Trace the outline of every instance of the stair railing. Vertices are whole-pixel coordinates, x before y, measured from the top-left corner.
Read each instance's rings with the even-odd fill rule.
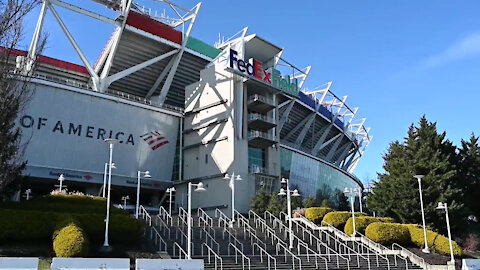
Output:
[[[197,216],[200,217],[201,217],[206,221],[209,226],[213,227],[213,219],[203,210],[204,209],[198,208],[197,212]]]
[[[186,226],[187,224],[186,220],[187,222],[188,212],[186,210],[181,207],[179,207],[179,213],[178,218],[179,216],[179,221],[177,222],[180,222],[180,217]],[[191,221],[192,227],[194,226],[194,218],[192,216],[190,217]]]
[[[273,261],[273,269],[276,270],[277,268],[277,266],[276,259],[266,251],[266,250],[256,243],[254,243],[252,247],[252,254],[254,257],[255,253],[255,247],[257,247],[259,251],[261,262],[262,264],[263,262],[263,255],[265,255],[267,256],[267,260],[268,270],[272,269],[271,268],[271,262],[269,261]]]
[[[245,270],[245,261],[249,262],[248,263],[248,269],[250,270],[251,268],[250,258],[248,257],[234,245],[231,243],[229,243],[228,250],[228,254],[230,257],[230,247],[232,247],[235,253],[235,261],[237,265],[238,263],[238,255],[240,255],[242,259],[242,269]]]
[[[385,249],[383,250],[388,250],[387,248],[382,245],[371,240],[360,233],[358,232],[355,233],[357,234],[372,245],[374,245],[378,247],[382,247]],[[379,261],[378,259],[379,257],[385,259],[387,263],[387,266],[388,270],[390,270],[390,262],[387,256],[384,256],[379,253],[380,252],[375,252],[375,253],[377,260],[377,268],[379,265]],[[395,256],[397,256],[396,254]]]
[[[399,245],[395,243],[393,244],[392,245],[392,250],[395,250],[395,248],[399,248],[402,252],[406,253],[412,262],[413,263],[417,264],[418,266],[424,268],[422,269],[427,269],[427,264],[426,264],[424,259],[417,255],[411,252],[410,250],[406,249]],[[415,262],[410,258],[414,257],[417,262]],[[406,262],[407,266],[406,269],[408,270],[408,261]]]
[[[152,224],[151,216],[150,215],[142,205],[141,204],[139,209],[141,218],[145,220],[149,225],[150,227]]]
[[[203,243],[202,246],[202,258],[204,255],[204,250],[206,249],[208,252],[208,261],[209,265],[211,262],[211,254],[213,254],[214,260],[215,270],[217,270],[218,265],[217,261],[221,262],[218,264],[220,265],[219,269],[222,270],[223,270],[223,262],[221,257],[216,253],[215,253],[213,249],[205,243]]]
[[[160,214],[158,214],[155,219],[156,223],[156,224],[154,225],[159,226],[160,230],[162,231],[164,236],[166,235],[168,240],[169,238],[170,240],[170,233],[171,231],[167,224],[164,222],[162,218],[160,218]]]
[[[302,269],[302,266],[301,259],[298,257],[293,253],[285,246],[280,243],[277,243],[276,246],[276,255],[278,256],[280,251],[283,249],[285,257],[285,262],[287,262],[287,253],[291,255],[292,257],[292,266],[294,270],[295,268],[295,260],[298,260],[298,266],[300,270]]]
[[[184,241],[186,245],[188,241],[188,237],[187,236],[181,227],[178,227],[176,231],[176,239],[178,240],[180,237],[181,245],[184,245]],[[192,253],[193,255],[194,245],[193,240],[191,243],[191,247]],[[193,239],[193,235],[192,233],[192,237]]]
[[[336,248],[337,252],[323,242],[322,240],[318,238],[312,233],[307,229],[301,226],[300,227],[302,230],[302,237],[305,242],[305,233],[309,236],[310,244],[311,245],[313,245],[313,241],[311,240],[315,240],[316,242],[317,251],[321,253],[321,245],[325,248],[328,259],[330,261],[331,252],[333,252],[333,256],[337,256],[337,265],[339,264],[338,257],[339,256],[344,257],[344,256],[340,254],[344,254],[348,257],[348,261],[351,261],[351,255],[352,257],[351,251],[353,251],[353,256],[356,256],[357,262],[357,266],[360,267],[360,258],[366,260],[368,265],[368,269],[370,270],[371,268],[370,258],[362,255],[343,243],[339,243],[340,247],[343,247],[343,253],[341,249]],[[293,220],[293,222],[297,223],[297,221]]]
[[[156,228],[152,226],[151,228],[150,226],[150,239],[154,239],[155,246],[156,245],[158,244],[159,251],[161,251],[167,252],[167,243],[165,242]],[[162,243],[164,248],[162,251],[162,249]]]
[[[178,252],[178,259],[182,259],[182,253],[183,255],[183,259],[188,259],[188,255],[187,254],[180,245],[176,242],[174,242],[173,253],[173,257],[177,256],[176,255],[176,251],[175,253],[176,249]]]
[[[283,239],[282,239],[277,235],[276,234],[275,230],[269,227],[267,227],[265,233],[266,237],[270,237],[272,240],[272,245],[273,245],[275,240],[278,242],[276,243],[281,243],[282,245],[286,246],[286,244]]]
[[[256,235],[256,233],[255,229],[252,228],[249,223],[249,220],[247,219],[240,213],[236,210],[234,212],[236,216],[238,223],[239,228],[241,226],[244,228],[244,232],[248,232],[251,239],[251,243],[253,246],[253,241],[255,240],[257,244],[261,244],[264,248],[266,248],[266,244]]]
[[[202,238],[202,236],[205,235],[205,243],[210,243],[210,247],[213,248],[215,245],[217,249],[218,254],[219,252],[219,244],[211,234],[204,228],[201,228],[203,229],[199,231],[199,236],[201,240]]]
[[[220,209],[216,208],[215,211],[215,218],[222,218],[230,224],[231,220],[231,219],[224,214]]]
[[[297,242],[297,248],[298,256],[301,256],[301,247],[305,248],[307,260],[309,263],[310,259],[310,256],[314,256],[316,269],[318,269],[318,258],[324,260],[326,269],[328,270],[328,261],[327,259],[323,257],[323,255],[317,253],[309,247],[306,243],[302,242],[298,241],[300,242]],[[347,266],[348,270],[350,270],[349,262],[347,259]],[[339,262],[337,258],[337,268],[339,268]]]
[[[286,213],[282,212],[280,212],[279,215],[280,220],[282,220],[282,219],[286,222],[288,222],[288,215]],[[282,217],[283,215],[283,219]]]
[[[228,228],[224,228],[223,232],[222,233],[222,237],[224,241],[225,239],[225,234],[229,235],[228,236],[229,244],[232,244],[236,246],[238,244],[242,252],[244,251],[243,244],[230,232]]]
[[[227,228],[229,225],[229,221],[225,220],[223,217],[219,217],[218,220],[218,227],[220,227]],[[222,225],[223,223],[223,227]]]
[[[160,206],[159,209],[159,215],[163,218],[161,219],[166,219],[168,225],[169,222],[170,226],[173,226],[173,219],[169,212],[162,206]]]

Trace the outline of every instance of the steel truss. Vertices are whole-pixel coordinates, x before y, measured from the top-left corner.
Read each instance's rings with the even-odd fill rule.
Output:
[[[146,96],[147,99],[151,98],[154,91],[159,87],[161,82],[165,79],[160,94],[156,100],[157,105],[163,106],[170,87],[183,54],[186,49],[186,45],[201,6],[201,2],[190,9],[185,8],[166,0],[151,0],[162,3],[169,7],[177,17],[167,17],[164,13],[161,16],[151,15],[151,10],[146,11],[130,0],[93,0],[117,12],[116,18],[111,18],[69,3],[59,0],[42,0],[42,5],[27,57],[27,61],[26,70],[30,71],[33,63],[37,56],[37,48],[47,10],[49,9],[86,68],[90,76],[90,86],[93,91],[102,92],[106,92],[112,83],[129,75],[167,58],[172,57],[166,68],[160,73],[158,78]],[[135,30],[126,24],[129,13],[131,10],[148,16],[174,28],[182,27],[182,44],[177,44],[170,42],[164,42],[173,47],[172,50],[141,63],[121,71],[114,74],[109,74],[123,33],[126,29],[133,31]],[[87,59],[84,53],[67,27],[57,11],[57,6],[71,11],[97,20],[115,26],[115,31],[108,43],[101,58],[96,64],[96,66],[92,66]],[[135,34],[136,33],[148,38],[152,38],[151,36],[136,30]],[[165,41],[160,38],[156,41]]]

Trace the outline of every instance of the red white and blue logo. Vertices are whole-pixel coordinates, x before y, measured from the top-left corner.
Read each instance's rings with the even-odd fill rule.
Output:
[[[154,131],[147,133],[140,136],[150,147],[153,150],[155,150],[169,143],[169,141],[164,137],[166,136],[162,135],[159,131]]]

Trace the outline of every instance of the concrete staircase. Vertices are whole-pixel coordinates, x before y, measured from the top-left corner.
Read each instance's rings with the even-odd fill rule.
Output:
[[[192,217],[192,258],[205,260],[205,269],[334,269],[422,269],[400,255],[388,254],[382,254],[354,238],[342,239],[326,227],[320,230],[311,228],[298,219],[292,220],[293,230],[293,245],[290,249],[288,226],[284,219],[278,218],[267,212],[262,217],[251,211],[248,216],[236,212],[233,226],[230,218],[218,209],[214,210],[215,216],[210,216],[199,208]],[[160,208],[160,213],[156,215],[151,215],[143,209],[140,215],[146,223],[146,234],[159,251],[172,258],[186,258],[187,242],[187,212],[180,207],[179,213],[171,217],[165,209]]]

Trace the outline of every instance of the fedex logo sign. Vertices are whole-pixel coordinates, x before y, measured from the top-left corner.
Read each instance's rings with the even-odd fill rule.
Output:
[[[238,54],[235,50],[231,49],[230,50],[230,68],[234,68],[235,64],[237,69],[241,72],[245,73],[245,72],[250,76],[254,77],[265,82],[269,84],[272,84],[271,79],[271,72],[262,69],[262,62],[259,61],[255,59],[253,59],[253,63],[247,62],[241,59],[236,58]]]
[[[273,86],[291,95],[298,96],[298,82],[296,78],[291,79],[289,75],[283,77],[279,70],[272,68],[265,70],[262,67],[262,62],[255,59],[248,62],[242,59],[238,59],[238,52],[230,48],[229,67],[237,70],[248,75]]]

